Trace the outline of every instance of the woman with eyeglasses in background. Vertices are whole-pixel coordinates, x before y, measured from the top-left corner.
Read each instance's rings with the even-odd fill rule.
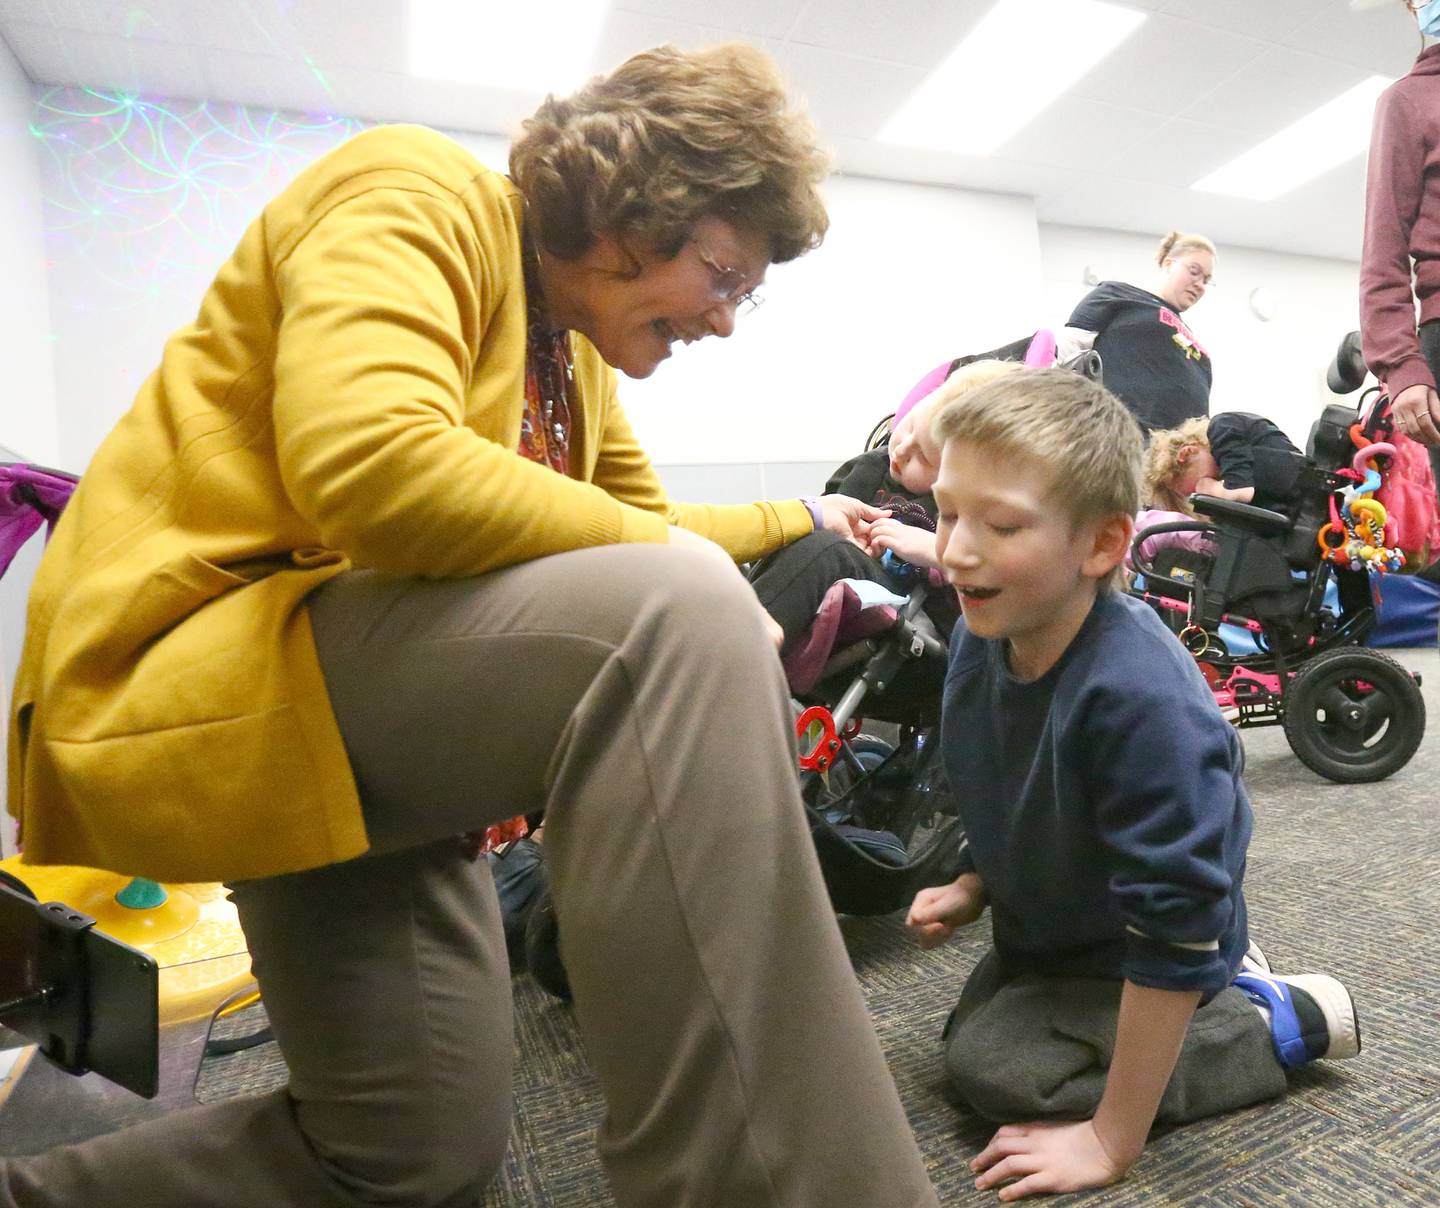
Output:
[[[598,1143],[620,1205],[938,1205],[872,1029],[821,880],[797,791],[786,687],[756,599],[734,567],[824,526],[848,537],[881,513],[851,498],[697,507],[670,503],[617,402],[614,370],[645,378],[680,344],[730,332],[772,262],[793,260],[822,241],[824,160],[766,56],[736,44],[693,53],[659,48],[537,110],[513,146],[508,180],[438,133],[406,125],[370,129],[315,163],[263,210],[86,472],[47,550],[35,582],[11,725],[10,792],[31,861],[91,865],[170,881],[230,881],[273,1030],[291,1070],[291,1085],[33,1157],[0,1160],[3,1208],[469,1205],[501,1164],[509,1131],[512,1043],[509,979],[494,886],[463,834],[543,809],[548,863],[580,1029],[607,1103]]]
[[[1217,251],[1206,236],[1170,231],[1161,242],[1155,258],[1161,272],[1153,291],[1123,282],[1101,281],[1076,307],[1060,337],[1082,347],[1093,347],[1102,355],[1104,383],[1130,410],[1145,432],[1176,427],[1191,418],[1208,415],[1212,373],[1211,357],[1180,316],[1201,300],[1212,281]]]

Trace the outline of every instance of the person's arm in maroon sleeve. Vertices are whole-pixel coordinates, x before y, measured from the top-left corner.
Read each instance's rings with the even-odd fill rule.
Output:
[[[1435,381],[1421,351],[1417,335],[1411,273],[1410,238],[1423,196],[1425,149],[1411,107],[1405,97],[1392,89],[1381,96],[1376,106],[1367,175],[1365,226],[1360,276],[1360,306],[1363,355],[1371,370],[1386,384],[1398,420],[1414,414],[1417,431],[1408,433],[1420,439],[1440,440],[1440,431],[1427,431],[1424,424],[1437,412]]]

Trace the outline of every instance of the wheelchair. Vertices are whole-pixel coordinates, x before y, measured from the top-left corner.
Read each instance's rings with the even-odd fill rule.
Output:
[[[920,889],[946,883],[958,876],[964,839],[958,808],[944,776],[939,739],[940,708],[948,659],[948,636],[940,633],[924,608],[932,592],[949,590],[942,580],[901,564],[901,573],[909,572],[908,595],[897,605],[876,607],[880,623],[860,626],[859,640],[838,644],[817,677],[793,688],[797,705],[801,787],[820,865],[834,907],[842,914],[878,915],[906,908]],[[1099,354],[1090,349],[1061,360],[1052,333],[1042,330],[985,352],[960,356],[933,369],[919,385],[933,389],[961,367],[983,359],[1058,366],[1099,381],[1104,370]],[[866,452],[887,444],[894,416],[886,416],[869,433]],[[869,731],[883,727],[895,730],[893,743]]]
[[[1376,621],[1374,593],[1380,573],[1395,568],[1395,552],[1354,541],[1354,529],[1342,523],[1342,500],[1348,509],[1360,487],[1360,467],[1374,467],[1371,489],[1383,478],[1391,429],[1388,401],[1380,397],[1366,413],[1364,397],[1357,408],[1328,404],[1312,427],[1304,457],[1267,450],[1271,479],[1289,485],[1283,511],[1198,495],[1189,500],[1201,519],[1152,525],[1135,535],[1131,561],[1137,576],[1130,592],[1149,603],[1176,630],[1206,677],[1217,702],[1238,728],[1280,725],[1293,752],[1311,771],[1340,784],[1383,780],[1407,765],[1423,739],[1426,717],[1418,678],[1389,656],[1361,645]],[[1154,538],[1181,531],[1208,535],[1214,555],[1165,547],[1146,557],[1141,548]],[[1349,336],[1330,374],[1332,388],[1354,380]]]

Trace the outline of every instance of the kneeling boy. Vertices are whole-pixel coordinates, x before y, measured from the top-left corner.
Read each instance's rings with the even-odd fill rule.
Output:
[[[973,972],[945,1031],[946,1067],[962,1096],[983,1116],[1005,1124],[972,1164],[980,1188],[1002,1186],[1001,1199],[1104,1185],[1122,1176],[1139,1156],[1153,1122],[1184,1122],[1280,1095],[1287,1069],[1317,1057],[1344,1057],[1359,1051],[1359,1033],[1351,997],[1333,977],[1275,977],[1248,941],[1242,879],[1253,817],[1241,777],[1242,751],[1191,658],[1148,606],[1113,590],[1138,503],[1141,433],[1123,406],[1103,388],[1071,372],[1052,370],[1009,375],[950,405],[933,421],[942,456],[936,491],[940,564],[963,601],[945,689],[942,741],[948,773],[966,824],[969,868],[953,884],[919,893],[906,920],[923,947],[933,947],[991,907],[994,947]]]

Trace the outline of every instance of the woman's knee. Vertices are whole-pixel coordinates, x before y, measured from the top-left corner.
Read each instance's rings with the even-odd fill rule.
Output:
[[[497,1176],[505,1156],[509,1136],[511,1103],[509,1086],[489,1091],[481,1084],[464,1103],[449,1097],[444,1105],[403,1115],[388,1111],[367,1125],[355,1120],[337,1133],[332,1124],[318,1131],[312,1114],[297,1108],[297,1118],[331,1179],[358,1205],[383,1205],[387,1208],[446,1208],[477,1203],[482,1190]]]
[[[643,566],[639,585],[646,601],[651,605],[651,618],[657,624],[678,628],[697,638],[709,633],[754,633],[763,640],[765,631],[761,615],[763,611],[753,588],[718,548],[714,554],[686,548],[649,547],[638,557]]]

